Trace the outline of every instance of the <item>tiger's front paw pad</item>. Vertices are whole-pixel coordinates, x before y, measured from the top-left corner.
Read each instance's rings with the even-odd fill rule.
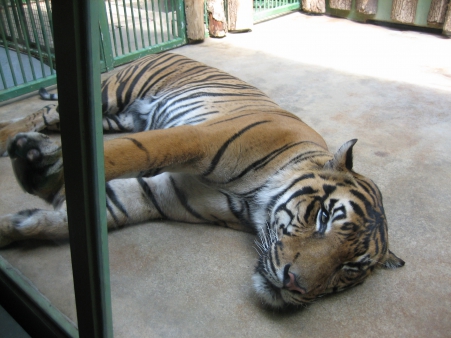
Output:
[[[14,136],[10,141],[8,147],[8,153],[10,157],[15,175],[17,180],[24,190],[32,194],[40,197],[51,203],[56,192],[60,189],[63,184],[63,168],[61,148],[58,144],[54,143],[49,137],[44,134],[33,132],[27,133],[20,133]]]
[[[8,154],[11,159],[21,158],[20,159],[26,160],[30,163],[37,163],[41,161],[43,157],[43,153],[41,149],[47,147],[50,141],[48,136],[38,133],[31,132],[33,133],[20,133],[14,136],[11,140],[8,145]]]

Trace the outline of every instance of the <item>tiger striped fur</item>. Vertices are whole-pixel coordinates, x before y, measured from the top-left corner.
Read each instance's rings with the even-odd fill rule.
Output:
[[[226,73],[179,55],[169,53],[146,57],[130,65],[104,82],[102,86],[103,127],[105,131],[135,133],[108,141],[104,143],[108,228],[115,228],[155,219],[164,219],[184,222],[215,224],[257,233],[259,257],[253,280],[256,291],[273,308],[307,303],[325,294],[346,289],[360,283],[378,267],[395,268],[405,264],[389,250],[387,227],[380,191],[371,180],[352,171],[352,150],[356,140],[347,141],[335,154],[331,154],[321,136],[294,115],[284,110],[256,88]],[[68,237],[65,207],[63,167],[60,147],[38,131],[50,127],[58,127],[58,106],[50,105],[27,118],[5,125],[0,132],[0,147],[7,148],[17,179],[24,190],[41,198],[54,205],[55,211],[29,210],[0,217],[0,245],[4,246],[14,241],[30,238],[50,239]]]

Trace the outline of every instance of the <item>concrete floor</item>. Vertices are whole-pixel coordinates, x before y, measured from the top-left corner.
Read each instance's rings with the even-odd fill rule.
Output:
[[[400,31],[321,16],[309,16],[296,13],[255,26],[252,33],[229,35],[224,39],[183,47],[175,51],[236,75],[261,89],[287,110],[296,113],[323,135],[332,151],[351,138],[360,139],[355,148],[355,169],[375,180],[383,192],[392,250],[406,261],[406,267],[392,271],[379,271],[362,285],[346,292],[325,298],[297,312],[276,312],[265,308],[252,291],[251,278],[257,255],[253,247],[253,236],[231,230],[207,226],[155,222],[127,228],[110,234],[109,239],[114,331],[117,337],[449,337],[451,333],[451,234],[449,201],[451,194],[451,40],[423,33]],[[1,255],[25,274],[52,303],[71,319],[76,321],[68,243],[25,242],[0,251]],[[37,199],[23,194],[15,183],[8,159],[2,158],[0,162],[0,210],[2,214],[43,205]],[[6,118],[35,111],[45,103],[34,97],[0,108],[0,114]]]

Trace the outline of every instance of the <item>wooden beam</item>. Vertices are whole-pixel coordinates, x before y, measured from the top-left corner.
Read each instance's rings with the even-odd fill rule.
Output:
[[[227,0],[228,30],[234,32],[241,32],[250,31],[253,25],[253,1],[245,0]]]
[[[449,36],[451,36],[451,2],[450,4],[449,2],[448,7],[445,17],[443,28],[443,34]]]
[[[185,0],[185,10],[187,29],[187,38],[190,43],[194,43],[204,41],[205,37],[204,14],[204,4],[203,0]]]
[[[437,26],[442,26],[445,21],[445,17],[448,3],[448,0],[432,0],[429,11],[428,15],[427,20],[428,25]]]
[[[325,13],[326,6],[325,4],[325,0],[302,0],[302,10],[306,12],[313,13]]]
[[[393,0],[391,16],[391,19],[396,22],[407,24],[413,24],[415,20],[416,11],[418,2],[418,0]]]
[[[330,0],[330,8],[341,10],[345,10],[350,11],[352,7],[352,0]]]
[[[210,36],[220,38],[225,37],[227,32],[227,24],[224,11],[224,0],[207,0],[208,23],[209,31]]]

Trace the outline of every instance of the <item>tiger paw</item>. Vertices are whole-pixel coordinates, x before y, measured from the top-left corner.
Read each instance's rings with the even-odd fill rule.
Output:
[[[8,245],[14,241],[14,235],[13,237],[14,229],[13,215],[6,215],[2,217],[0,217],[0,248]]]
[[[49,137],[44,134],[33,132],[27,133],[20,133],[14,136],[10,141],[7,149],[17,181],[26,192],[41,197],[49,203],[53,203],[54,198],[59,192],[64,184],[62,155],[60,146],[52,141]]]
[[[0,217],[0,248],[8,245],[13,242],[22,240],[31,239],[59,240],[68,238],[67,215],[65,210],[26,209],[14,214],[10,214]]]

